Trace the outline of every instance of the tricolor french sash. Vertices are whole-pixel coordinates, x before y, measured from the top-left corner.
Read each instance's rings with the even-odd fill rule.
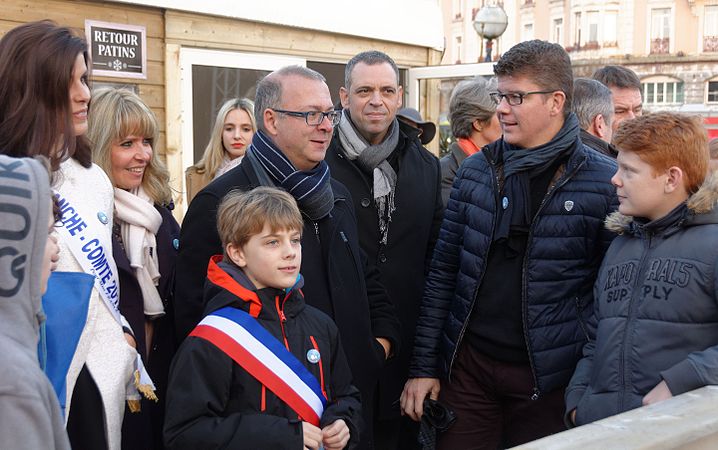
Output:
[[[208,341],[221,350],[261,383],[269,389],[297,413],[302,420],[318,426],[327,401],[316,378],[285,346],[263,327],[247,312],[231,307],[224,307],[205,317],[190,334]]]
[[[85,272],[95,277],[95,287],[117,323],[122,326],[119,308],[119,282],[117,276],[117,269],[112,256],[112,251],[103,246],[103,240],[95,230],[94,221],[90,220],[89,213],[81,211],[84,205],[78,204],[73,204],[71,200],[65,197],[59,192],[55,192],[62,215],[62,226],[58,230],[74,257]]]

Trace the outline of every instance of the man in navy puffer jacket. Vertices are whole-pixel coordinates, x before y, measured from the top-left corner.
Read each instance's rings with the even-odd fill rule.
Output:
[[[427,279],[407,385],[401,397],[402,411],[418,421],[426,395],[438,398],[457,413],[457,423],[439,438],[439,448],[497,448],[517,445],[563,430],[563,393],[588,338],[586,331],[592,305],[592,284],[612,235],[603,228],[603,219],[618,206],[610,179],[616,169],[615,162],[585,146],[580,140],[578,120],[570,111],[573,80],[569,57],[559,45],[536,40],[518,44],[503,55],[493,70],[498,78],[498,92],[492,93],[504,136],[465,161],[457,173]]]

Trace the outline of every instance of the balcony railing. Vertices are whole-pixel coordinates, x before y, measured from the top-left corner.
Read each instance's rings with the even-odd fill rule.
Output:
[[[670,46],[670,41],[668,37],[664,38],[655,38],[651,40],[650,54],[668,54]]]
[[[718,52],[718,36],[704,36],[703,43],[703,51],[706,52]]]

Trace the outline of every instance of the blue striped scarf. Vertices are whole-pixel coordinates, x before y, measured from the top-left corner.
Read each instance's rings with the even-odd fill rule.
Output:
[[[299,171],[269,137],[259,129],[254,135],[252,142],[246,153],[251,162],[258,162],[275,184],[289,192],[296,200],[301,211],[313,221],[321,219],[327,216],[333,208],[334,200],[330,182],[331,178],[329,168],[326,162],[322,161],[315,167],[308,171]]]

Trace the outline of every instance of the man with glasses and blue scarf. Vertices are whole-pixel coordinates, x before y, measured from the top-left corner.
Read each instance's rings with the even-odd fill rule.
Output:
[[[360,244],[370,260],[379,270],[381,281],[396,309],[401,325],[401,349],[383,344],[387,358],[391,357],[380,378],[377,391],[374,420],[375,449],[416,449],[418,427],[410,420],[401,417],[398,399],[406,380],[425,276],[443,213],[443,203],[441,195],[441,172],[438,159],[422,146],[417,129],[397,120],[396,115],[402,104],[402,88],[399,84],[399,72],[394,60],[380,51],[367,51],[356,55],[346,64],[344,85],[339,92],[343,108],[341,120],[336,128],[326,159],[333,176],[348,188],[353,198],[358,222]]]
[[[343,185],[332,178],[324,158],[340,116],[334,109],[324,77],[315,71],[299,66],[288,66],[271,73],[259,82],[256,89],[255,114],[258,130],[241,164],[212,182],[194,198],[183,221],[177,265],[175,303],[177,331],[182,340],[201,318],[204,306],[202,292],[209,259],[213,255],[223,253],[216,227],[216,215],[218,204],[227,193],[235,189],[248,190],[260,186],[275,186],[286,190],[296,199],[304,219],[301,273],[305,281],[303,290],[307,303],[329,315],[338,326],[354,381],[362,396],[362,411],[365,423],[361,435],[359,448],[371,448],[371,423],[374,389],[385,358],[379,339],[394,347],[399,345],[399,326],[395,312],[373,266],[367,263],[367,259],[359,246],[357,224],[351,196]]]
[[[564,392],[589,335],[593,298],[593,283],[611,237],[602,222],[617,206],[615,191],[609,180],[616,171],[615,161],[586,147],[579,138],[580,127],[576,116],[571,111],[573,80],[570,58],[560,45],[534,40],[518,44],[505,53],[493,68],[498,80],[497,92],[491,93],[504,136],[465,160],[459,169],[450,196],[425,287],[408,381],[401,398],[403,412],[418,421],[422,414],[422,401],[427,395],[440,400],[456,412],[457,422],[439,438],[439,449],[491,449],[511,447],[563,430]]]

